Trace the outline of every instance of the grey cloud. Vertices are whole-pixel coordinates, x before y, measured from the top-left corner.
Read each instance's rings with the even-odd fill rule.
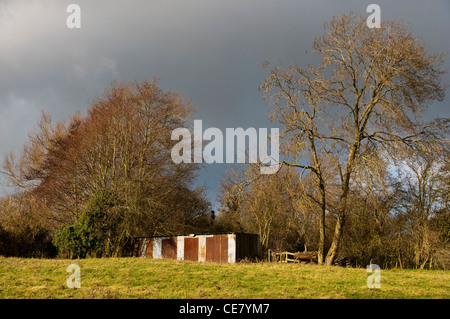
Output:
[[[71,1],[51,0],[13,0],[0,2],[0,156],[11,150],[18,151],[39,118],[41,109],[45,109],[56,119],[67,117],[76,110],[85,111],[93,98],[102,93],[112,80],[129,81],[160,76],[162,87],[180,92],[187,99],[191,99],[198,111],[196,117],[204,120],[205,127],[270,127],[266,114],[269,110],[257,88],[267,75],[260,65],[265,59],[276,64],[280,59],[284,65],[291,63],[303,65],[314,62],[314,57],[306,54],[315,36],[321,35],[324,22],[333,16],[352,11],[365,15],[366,6],[374,1],[336,1],[254,0],[170,0],[136,1],[76,0]],[[433,52],[450,51],[447,33],[450,28],[450,22],[447,17],[450,7],[450,3],[446,0],[395,2],[384,0],[375,2],[381,6],[382,19],[399,18],[411,23],[412,32],[421,36]],[[225,164],[208,166],[198,181],[209,186],[212,200],[220,177],[229,168]],[[81,8],[81,30],[69,30],[65,24],[67,16],[66,5],[77,2]],[[448,111],[448,100],[435,105],[436,115]]]

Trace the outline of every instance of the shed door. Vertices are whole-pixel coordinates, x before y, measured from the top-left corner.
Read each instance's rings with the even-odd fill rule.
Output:
[[[215,235],[212,237],[206,237],[206,261],[209,262],[228,263],[228,235]]]
[[[192,237],[185,237],[184,240],[184,260],[198,261],[198,238]]]

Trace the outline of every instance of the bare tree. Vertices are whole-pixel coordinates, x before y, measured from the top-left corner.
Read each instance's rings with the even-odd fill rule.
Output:
[[[411,240],[410,244],[414,253],[414,261],[415,267],[423,269],[433,258],[436,252],[440,247],[439,233],[435,226],[435,216],[437,212],[446,210],[443,190],[449,186],[446,182],[446,177],[448,180],[448,171],[443,170],[444,166],[444,162],[438,158],[424,155],[413,159],[405,159],[399,170],[399,178],[403,186],[402,208],[403,212],[410,222],[410,231]]]
[[[227,224],[236,227],[229,230],[253,232],[259,235],[261,245],[264,250],[270,249],[275,250],[297,249],[300,242],[305,249],[310,244],[309,237],[312,233],[308,231],[308,225],[314,222],[310,210],[303,206],[306,202],[301,198],[303,194],[298,172],[294,168],[284,167],[276,174],[270,175],[261,175],[258,165],[252,165],[246,170],[233,170],[223,179],[219,196],[221,207],[218,223]]]
[[[261,86],[265,97],[274,108],[272,120],[278,120],[284,127],[281,133],[283,151],[287,158],[283,164],[309,171],[314,175],[320,196],[314,198],[320,209],[320,230],[319,263],[332,264],[338,250],[347,210],[349,194],[357,171],[365,169],[374,173],[386,164],[386,157],[432,149],[445,140],[441,131],[448,126],[448,119],[437,119],[426,124],[418,119],[432,101],[443,99],[445,91],[439,77],[444,73],[440,68],[444,55],[430,55],[418,38],[413,37],[407,27],[396,21],[383,21],[380,28],[369,29],[364,18],[349,14],[334,18],[325,25],[324,35],[314,40],[312,52],[322,58],[320,65],[302,68],[293,64],[283,71],[280,66],[272,68],[269,76]],[[324,171],[324,161],[332,164],[335,174],[333,181],[338,181],[340,190],[337,206],[330,207],[327,203],[328,187],[329,182]],[[331,246],[325,256],[325,217],[328,211],[334,211],[337,216]],[[266,67],[271,68],[267,62]]]

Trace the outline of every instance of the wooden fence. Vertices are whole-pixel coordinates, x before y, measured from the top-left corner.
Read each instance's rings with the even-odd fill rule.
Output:
[[[292,262],[295,263],[306,262],[306,261],[310,262],[317,261],[317,252],[294,252],[296,253],[288,252],[281,252],[277,253],[270,250],[268,252],[268,260],[269,262],[274,261],[281,263],[288,263]]]

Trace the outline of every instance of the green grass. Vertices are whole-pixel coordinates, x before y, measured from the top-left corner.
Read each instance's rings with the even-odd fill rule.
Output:
[[[158,260],[143,258],[115,258],[74,260],[52,259],[29,259],[0,257],[0,298],[161,298],[229,298],[233,299],[260,298],[273,298],[277,299],[298,298],[443,298],[450,299],[450,271],[422,270],[381,270],[381,288],[368,288],[366,282],[369,275],[365,269],[359,269],[298,264],[250,263],[222,264],[169,260]],[[70,289],[65,285],[69,274],[66,270],[67,266],[74,263],[79,265],[81,270],[81,289]]]

